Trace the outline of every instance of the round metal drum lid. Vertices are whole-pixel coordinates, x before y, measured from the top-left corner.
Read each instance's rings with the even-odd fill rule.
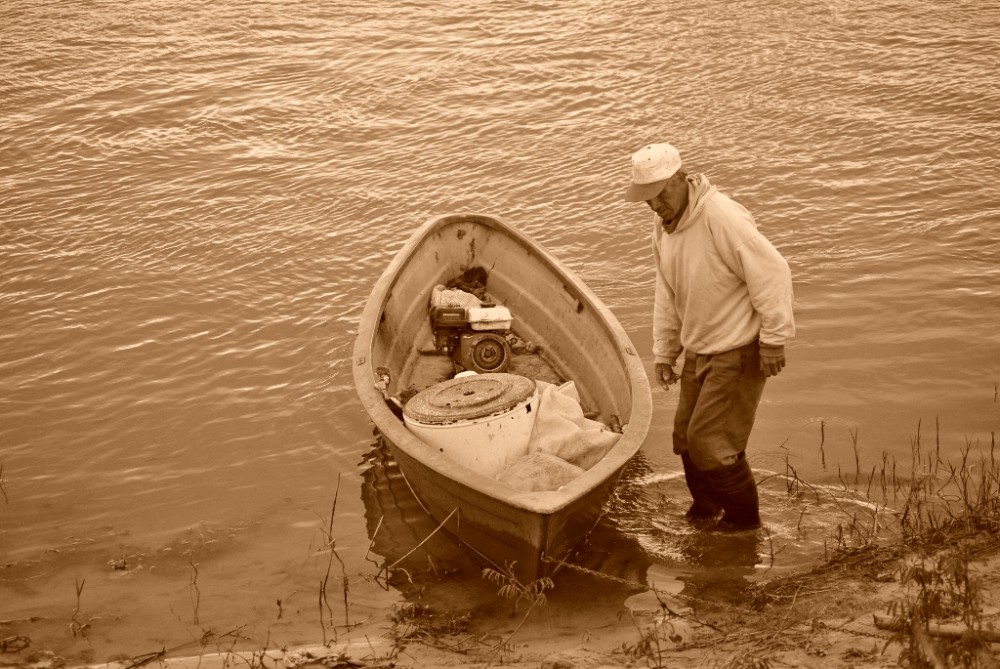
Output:
[[[404,414],[408,419],[419,423],[440,425],[465,420],[473,420],[507,412],[528,401],[534,395],[536,387],[533,380],[519,375],[504,373],[485,373],[451,379],[432,386],[414,395],[405,405]]]

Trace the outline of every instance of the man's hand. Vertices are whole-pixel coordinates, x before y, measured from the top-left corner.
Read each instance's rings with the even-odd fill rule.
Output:
[[[760,368],[766,377],[776,376],[786,364],[785,357],[784,346],[773,346],[762,344],[760,346]]]
[[[670,386],[679,381],[680,376],[675,373],[671,365],[664,363],[655,363],[654,368],[654,376],[659,386],[665,390],[669,390]]]

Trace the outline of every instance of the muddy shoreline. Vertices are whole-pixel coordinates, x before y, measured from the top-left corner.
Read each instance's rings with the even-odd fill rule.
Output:
[[[202,669],[242,666],[266,668],[355,667],[418,669],[437,667],[471,668],[502,666],[537,669],[590,669],[598,667],[807,666],[816,669],[883,667],[897,665],[911,642],[905,636],[875,623],[912,596],[911,587],[900,580],[913,553],[892,547],[870,547],[847,553],[807,573],[778,578],[747,589],[740,601],[690,601],[674,593],[637,589],[616,615],[589,618],[585,612],[574,622],[548,616],[545,605],[511,612],[507,629],[477,630],[473,615],[462,619],[416,607],[409,611],[387,610],[339,636],[338,641],[292,648],[236,648],[221,652],[206,640],[204,647],[87,665],[64,659],[42,649],[17,649],[14,637],[3,637],[8,652],[0,655],[0,666],[33,669],[89,666],[104,669],[137,669],[143,666]],[[984,634],[1000,628],[1000,542],[993,533],[986,532],[963,538],[970,574],[978,583],[979,623]],[[991,658],[996,658],[1000,644],[986,644]]]

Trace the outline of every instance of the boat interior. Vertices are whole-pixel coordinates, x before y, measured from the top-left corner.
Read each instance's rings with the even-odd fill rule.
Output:
[[[415,393],[454,376],[473,355],[459,350],[434,326],[429,307],[434,286],[459,285],[480,278],[486,292],[480,295],[481,304],[503,306],[511,312],[509,330],[495,332],[463,330],[460,334],[475,338],[495,333],[508,342],[478,341],[483,356],[478,362],[490,368],[502,354],[508,366],[501,370],[558,385],[574,380],[585,415],[610,426],[631,414],[632,391],[619,342],[609,328],[601,308],[579,285],[560,272],[546,254],[527,241],[496,225],[489,217],[457,216],[446,219],[407,255],[389,288],[372,346],[372,364],[383,385],[383,393],[402,404]]]

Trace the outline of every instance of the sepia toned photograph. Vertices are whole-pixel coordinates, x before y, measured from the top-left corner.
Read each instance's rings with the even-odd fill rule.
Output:
[[[299,0],[0,0],[0,667],[15,669],[491,669],[781,669],[993,669],[1000,664],[1000,8],[982,0],[657,1]]]

